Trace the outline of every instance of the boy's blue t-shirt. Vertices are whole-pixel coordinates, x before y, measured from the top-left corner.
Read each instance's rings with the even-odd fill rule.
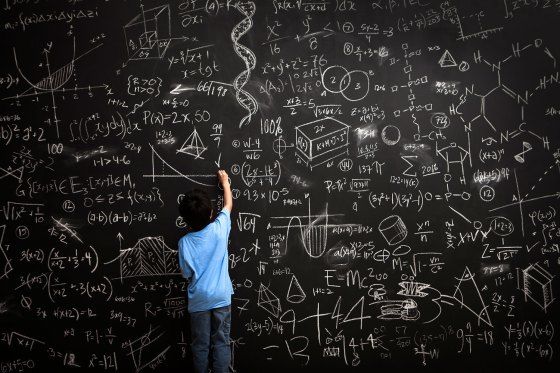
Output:
[[[187,288],[188,306],[188,312],[194,312],[204,311],[216,308],[231,305],[231,296],[233,289],[228,271],[228,254],[227,247],[231,224],[230,212],[223,208],[214,221],[199,231],[188,233],[179,240],[178,249],[179,263],[184,277],[191,280]]]

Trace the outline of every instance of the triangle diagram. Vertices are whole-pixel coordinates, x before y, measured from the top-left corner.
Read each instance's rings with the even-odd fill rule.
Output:
[[[453,294],[453,298],[459,302],[462,308],[465,308],[477,317],[479,326],[481,321],[493,328],[488,311],[488,307],[484,302],[477,284],[474,280],[474,276],[467,266],[465,269]]]
[[[281,309],[280,302],[278,298],[269,288],[265,286],[261,283],[258,292],[258,296],[257,305],[272,315],[276,317],[280,316]]]
[[[448,50],[445,50],[445,51],[438,61],[438,63],[442,68],[449,67],[454,67],[458,65]]]
[[[292,276],[288,289],[286,297],[287,301],[291,303],[299,303],[303,302],[306,298],[306,295],[295,275],[292,275]]]
[[[10,165],[7,169],[0,167],[0,171],[3,173],[0,175],[0,179],[2,179],[9,176],[13,177],[21,183],[22,182],[24,165],[15,169],[12,169]]]
[[[145,177],[150,177],[154,183],[156,178],[172,178],[179,177],[184,178],[196,184],[207,186],[215,186],[215,183],[202,181],[199,179],[210,179],[211,181],[215,180],[216,176],[214,173],[210,174],[187,174],[180,171],[173,166],[167,161],[154,149],[153,145],[149,144],[151,148],[151,162],[152,166],[151,173],[142,175]]]
[[[193,131],[185,141],[181,147],[177,152],[193,156],[195,159],[202,158],[201,156],[207,149],[203,143],[195,128]]]

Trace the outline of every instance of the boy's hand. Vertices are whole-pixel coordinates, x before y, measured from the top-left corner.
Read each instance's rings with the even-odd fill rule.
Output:
[[[230,186],[228,174],[223,170],[219,170],[217,175],[220,183],[222,186],[224,193],[224,209],[226,209],[230,212],[232,211],[233,203],[231,188]]]
[[[223,170],[219,170],[218,173],[218,178],[221,185],[227,185],[229,182],[229,178],[227,173]]]

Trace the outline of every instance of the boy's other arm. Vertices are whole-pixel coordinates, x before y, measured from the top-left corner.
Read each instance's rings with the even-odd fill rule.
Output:
[[[184,279],[190,280],[193,274],[193,271],[185,260],[183,255],[183,251],[184,249],[181,242],[180,242],[178,246],[178,255],[179,263],[182,275]]]
[[[228,178],[228,177],[227,173],[223,170],[219,170],[218,172],[218,176],[220,183],[222,186],[224,193],[224,204],[223,208],[227,209],[230,213],[232,211],[233,203],[231,188]]]

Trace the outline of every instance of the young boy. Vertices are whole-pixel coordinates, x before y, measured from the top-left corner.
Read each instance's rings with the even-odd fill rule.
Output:
[[[217,174],[224,193],[224,206],[212,222],[212,202],[206,192],[196,189],[186,193],[179,207],[180,213],[192,230],[180,239],[178,245],[179,263],[184,277],[190,280],[187,291],[188,309],[190,316],[192,340],[191,346],[195,372],[200,373],[207,373],[209,364],[209,350],[211,345],[213,356],[212,372],[219,373],[228,372],[231,356],[229,341],[231,318],[231,296],[233,290],[228,271],[228,254],[227,247],[231,224],[232,196],[227,173],[221,169]]]

